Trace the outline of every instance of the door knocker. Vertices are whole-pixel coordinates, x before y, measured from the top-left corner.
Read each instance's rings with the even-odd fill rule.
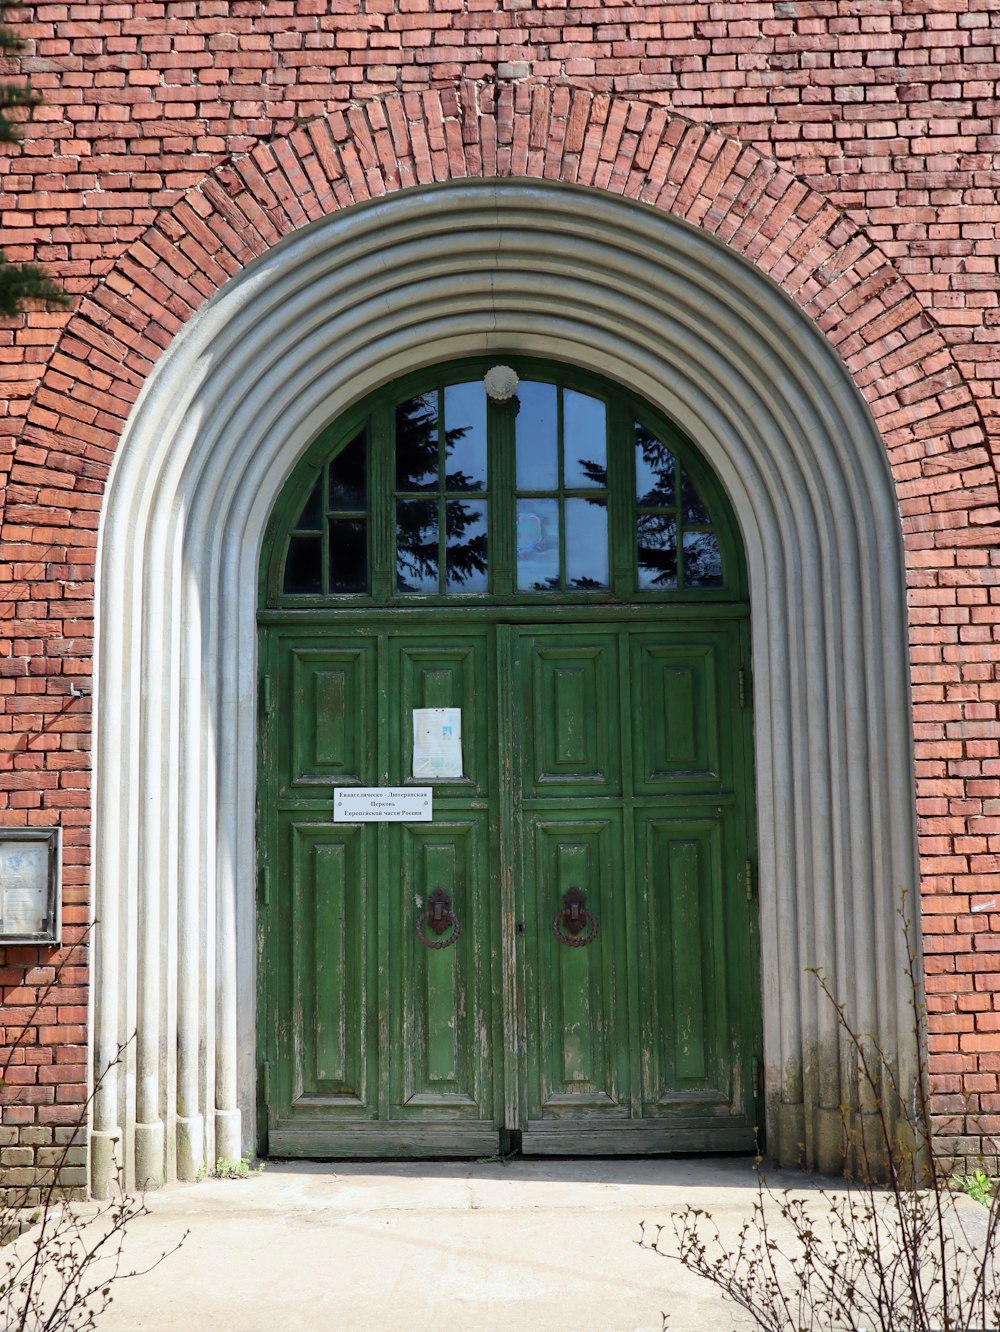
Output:
[[[452,946],[457,940],[461,931],[461,923],[452,908],[450,896],[439,887],[433,891],[428,900],[428,908],[418,919],[416,925],[417,936],[429,949],[442,949]],[[428,938],[424,931],[424,926],[438,938],[433,939]],[[439,937],[445,934],[451,925],[453,932],[446,938]]]
[[[582,947],[588,945],[597,937],[599,926],[595,916],[586,906],[586,895],[577,887],[573,886],[563,896],[561,909],[552,920],[552,931],[559,942],[570,947]]]

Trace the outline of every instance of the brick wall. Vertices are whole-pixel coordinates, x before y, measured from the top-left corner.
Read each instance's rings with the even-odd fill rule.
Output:
[[[7,629],[0,641],[0,820],[64,825],[67,938],[77,937],[87,914],[90,701],[69,687],[89,684],[94,552],[101,494],[122,421],[149,367],[194,307],[254,253],[314,214],[297,198],[322,165],[328,189],[320,211],[379,190],[458,173],[536,174],[581,180],[652,201],[713,229],[772,274],[816,319],[849,364],[886,436],[899,493],[908,567],[925,949],[936,1113],[960,1152],[991,1155],[1000,1120],[1000,684],[997,473],[1000,445],[998,81],[1000,14],[961,0],[818,0],[661,5],[475,0],[179,0],[168,3],[28,3],[16,25],[31,47],[22,64],[45,99],[19,152],[0,157],[2,230],[9,257],[44,261],[79,299],[75,313],[34,313],[0,331],[0,366],[9,407],[0,425],[0,604]],[[31,1131],[8,1151],[44,1145],[78,1113],[84,1090],[85,955],[62,973],[29,1027],[17,1099],[4,1118]],[[58,956],[11,948],[0,965],[8,1034],[48,981]],[[244,230],[232,241],[226,201],[239,197]]]

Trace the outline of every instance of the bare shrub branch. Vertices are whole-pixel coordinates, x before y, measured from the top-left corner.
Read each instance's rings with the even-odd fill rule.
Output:
[[[64,1127],[65,1139],[47,1167],[35,1167],[29,1183],[9,1184],[6,1170],[0,1169],[0,1242],[9,1241],[0,1252],[0,1326],[7,1332],[83,1332],[94,1328],[113,1298],[112,1288],[115,1281],[146,1274],[181,1246],[187,1234],[142,1270],[123,1269],[123,1247],[128,1225],[148,1213],[144,1198],[126,1195],[119,1175],[117,1195],[109,1202],[98,1204],[70,1200],[65,1183],[67,1168],[85,1140],[91,1104],[106,1079],[118,1073],[132,1040],[119,1044],[114,1058],[101,1073],[72,1123]],[[17,1102],[17,1090],[8,1085],[7,1075],[15,1058],[74,955],[90,939],[90,928],[63,953],[50,980],[39,990],[24,1022],[0,1058],[0,1088],[5,1106]]]
[[[913,1088],[900,1087],[896,1069],[874,1036],[858,1031],[822,973],[812,973],[834,1011],[854,1064],[854,1104],[841,1107],[844,1160],[848,1167],[844,1186],[804,1190],[770,1187],[761,1157],[756,1159],[757,1191],[751,1215],[732,1244],[726,1242],[710,1212],[689,1206],[672,1213],[669,1225],[644,1226],[638,1243],[707,1280],[766,1332],[967,1332],[971,1329],[1000,1328],[1000,1293],[997,1286],[997,1255],[1000,1232],[1000,1190],[992,1189],[983,1234],[971,1234],[969,1205],[953,1187],[936,1151],[930,1109],[918,954],[911,947],[906,964],[917,1074]],[[904,903],[899,913],[908,940],[911,934]],[[874,1108],[874,1129],[861,1111],[867,1104]]]

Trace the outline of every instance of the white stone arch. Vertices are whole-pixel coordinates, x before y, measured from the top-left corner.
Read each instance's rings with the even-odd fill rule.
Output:
[[[297,231],[223,287],[174,339],[135,404],[116,456],[100,525],[96,682],[94,1079],[135,1031],[123,1062],[96,1087],[91,1130],[93,1190],[108,1191],[116,1155],[137,1184],[193,1177],[202,1161],[253,1149],[256,1105],[255,952],[256,599],[258,562],[267,518],[286,478],[318,430],[375,387],[417,368],[474,353],[518,352],[554,357],[617,379],[678,420],[725,484],[743,532],[751,583],[767,1136],[772,1153],[836,1169],[850,1052],[804,968],[819,965],[863,1032],[875,1034],[905,1080],[915,1073],[898,894],[917,883],[901,533],[892,474],[873,419],[841,360],[797,306],[769,279],[708,234],[659,211],[595,190],[522,180],[474,179],[409,190],[339,212]]]

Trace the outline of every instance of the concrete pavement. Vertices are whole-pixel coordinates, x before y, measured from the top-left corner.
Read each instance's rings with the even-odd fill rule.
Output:
[[[755,1180],[749,1158],[713,1160],[514,1160],[509,1163],[280,1163],[247,1180],[207,1180],[195,1185],[175,1185],[147,1197],[151,1215],[133,1222],[126,1237],[125,1266],[144,1267],[191,1228],[183,1246],[147,1275],[115,1284],[113,1305],[100,1321],[101,1332],[197,1332],[271,1332],[275,1329],[437,1332],[460,1329],[548,1332],[659,1332],[662,1311],[670,1312],[670,1332],[742,1330],[752,1325],[703,1282],[637,1245],[642,1221],[668,1220],[670,1211],[695,1200],[735,1233],[753,1201]]]
[[[642,1222],[668,1222],[671,1213],[690,1203],[711,1213],[730,1249],[758,1194],[750,1158],[631,1159],[383,1163],[269,1163],[264,1173],[245,1180],[208,1180],[192,1185],[174,1185],[146,1197],[150,1215],[134,1220],[127,1229],[123,1268],[145,1269],[190,1231],[182,1245],[146,1274],[114,1283],[114,1302],[97,1324],[101,1332],[447,1332],[658,1332],[665,1312],[670,1332],[745,1332],[753,1321],[679,1264],[638,1247]],[[986,1210],[958,1197],[956,1216],[977,1247],[985,1237]],[[770,1186],[808,1195],[824,1182],[772,1171]],[[783,1228],[769,1206],[777,1238]],[[814,1216],[827,1204],[814,1197]]]

